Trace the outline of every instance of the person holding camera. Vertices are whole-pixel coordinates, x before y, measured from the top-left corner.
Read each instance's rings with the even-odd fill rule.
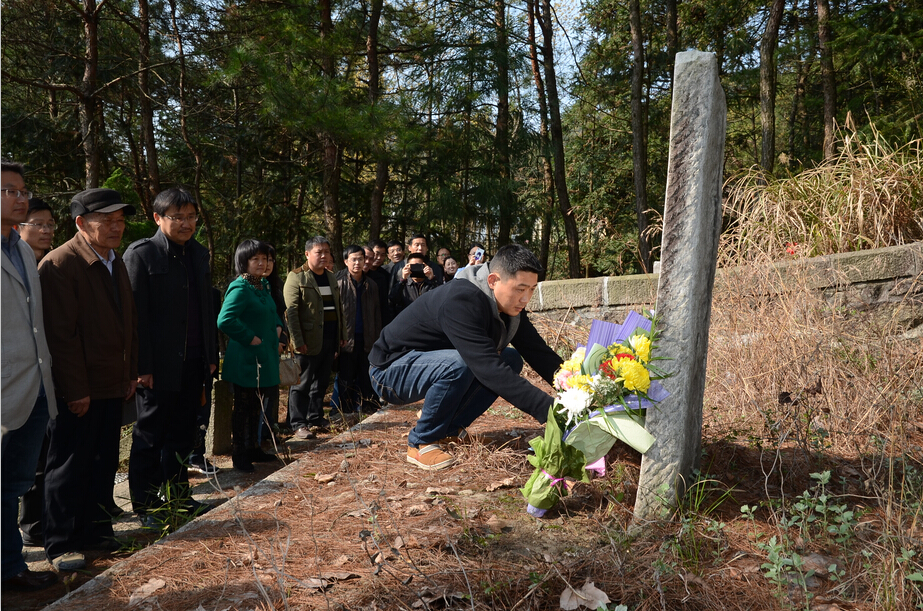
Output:
[[[408,256],[406,265],[402,268],[400,280],[393,285],[389,298],[392,313],[396,316],[424,293],[439,286],[433,267],[426,261],[425,255],[418,253],[412,253]]]

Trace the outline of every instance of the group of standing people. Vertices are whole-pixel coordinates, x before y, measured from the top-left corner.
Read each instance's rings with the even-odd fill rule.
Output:
[[[179,188],[161,192],[152,203],[156,234],[130,245],[123,256],[118,255],[128,216],[136,211],[112,189],[89,189],[74,195],[69,208],[77,230],[71,240],[48,252],[56,226],[50,209],[26,189],[22,165],[3,161],[2,173],[3,283],[3,401],[2,560],[4,589],[36,590],[56,582],[54,573],[29,571],[22,559],[23,534],[30,545],[42,545],[55,570],[75,570],[85,565],[87,551],[113,552],[123,545],[113,535],[112,518],[122,511],[113,500],[114,477],[119,463],[119,440],[126,402],[133,398],[136,414],[129,465],[129,482],[133,507],[144,525],[152,526],[168,496],[181,502],[177,509],[194,515],[210,509],[190,496],[187,470],[204,411],[203,390],[218,366],[215,302],[207,250],[192,239],[199,212],[194,198]],[[19,497],[23,496],[21,517],[17,526]]]
[[[123,544],[114,537],[111,520],[122,511],[113,500],[114,477],[118,467],[120,427],[132,419],[123,413],[125,403],[133,398],[136,412],[128,469],[132,506],[144,526],[158,528],[161,508],[171,499],[192,517],[211,508],[191,498],[187,470],[212,474],[218,471],[204,456],[204,432],[209,418],[211,385],[219,365],[217,329],[229,337],[221,377],[233,384],[233,467],[253,472],[253,462],[275,459],[259,445],[279,410],[279,355],[290,345],[301,368],[300,380],[289,389],[289,424],[298,439],[308,439],[329,428],[323,401],[336,363],[338,367],[333,415],[378,409],[379,399],[369,379],[369,356],[384,327],[418,297],[450,281],[459,268],[446,249],[439,249],[438,264],[429,261],[426,237],[414,234],[406,260],[401,242],[350,245],[343,253],[344,269],[334,275],[329,242],[319,235],[306,241],[306,263],[289,273],[283,285],[276,270],[274,247],[258,240],[244,240],[233,255],[237,277],[229,284],[223,302],[213,285],[208,250],[194,239],[199,212],[195,199],[182,188],[165,189],[152,202],[155,235],[132,243],[121,257],[118,253],[128,217],[137,211],[112,189],[88,189],[73,196],[69,210],[77,231],[68,241],[51,251],[55,225],[53,210],[27,190],[22,164],[2,162],[3,329],[2,440],[2,589],[34,590],[54,584],[55,573],[30,571],[22,559],[23,534],[30,545],[42,545],[55,570],[75,570],[85,565],[87,551],[113,552]]]

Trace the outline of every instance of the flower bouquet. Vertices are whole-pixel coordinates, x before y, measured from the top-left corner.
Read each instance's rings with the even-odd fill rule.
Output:
[[[555,505],[560,497],[567,494],[567,481],[588,481],[587,469],[605,474],[604,457],[618,439],[644,454],[655,440],[643,427],[646,409],[665,399],[669,394],[658,381],[668,376],[655,365],[656,333],[652,320],[631,311],[623,325],[593,320],[586,348],[580,346],[555,374],[554,385],[559,394],[550,408],[544,437],[533,439],[530,443],[536,453],[528,459],[536,469],[521,491],[529,503],[528,512],[539,517]]]

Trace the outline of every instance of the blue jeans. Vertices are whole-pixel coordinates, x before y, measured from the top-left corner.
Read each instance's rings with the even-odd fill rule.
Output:
[[[457,435],[461,429],[469,426],[490,407],[500,394],[480,384],[457,350],[438,350],[428,352],[412,351],[398,359],[385,369],[370,366],[370,374],[373,387],[382,399],[397,405],[412,403],[424,399],[422,414],[408,436],[408,444],[415,447],[435,442],[447,437]],[[517,374],[522,370],[523,360],[514,348],[506,348],[500,354],[501,359]]]
[[[2,537],[2,579],[6,580],[20,573],[28,568],[22,556],[22,540],[18,525],[18,500],[32,485],[35,479],[35,470],[49,417],[47,397],[42,393],[36,401],[29,417],[22,427],[5,433],[2,437],[2,483],[0,487],[0,498],[2,502],[0,509],[0,537]]]

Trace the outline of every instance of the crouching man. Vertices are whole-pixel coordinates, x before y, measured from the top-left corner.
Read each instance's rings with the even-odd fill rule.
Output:
[[[424,400],[422,414],[409,434],[407,461],[427,470],[446,468],[454,463],[455,458],[444,450],[444,440],[459,436],[500,396],[541,423],[545,422],[553,398],[518,375],[523,365],[522,354],[533,369],[550,383],[562,360],[539,335],[524,310],[537,286],[541,265],[529,250],[519,245],[509,245],[501,248],[489,264],[470,266],[456,275],[456,281],[422,295],[385,327],[369,355],[372,384],[383,400],[399,405]]]

